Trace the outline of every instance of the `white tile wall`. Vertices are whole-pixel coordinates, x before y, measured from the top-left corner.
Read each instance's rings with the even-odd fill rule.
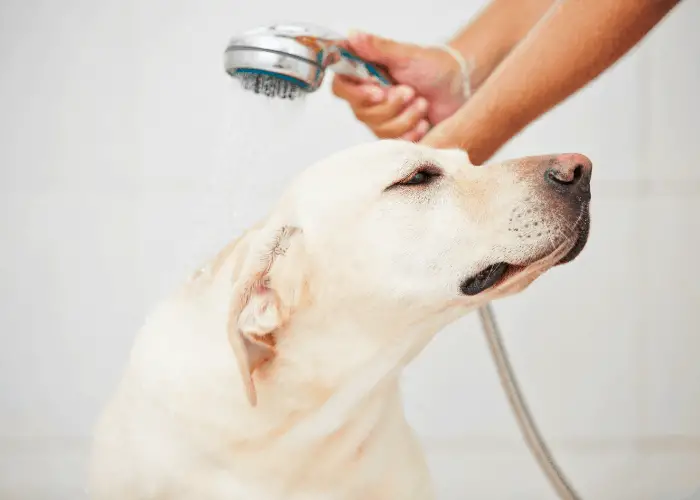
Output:
[[[88,500],[83,479],[87,465],[89,442],[84,439],[54,438],[38,440],[21,440],[5,439],[0,448],[0,497],[4,500]]]
[[[700,459],[697,452],[678,451],[666,452],[635,451],[633,445],[617,443],[612,447],[594,450],[559,450],[557,457],[578,494],[584,499],[609,500],[650,500],[667,499],[694,500],[699,490],[697,471],[700,466]],[[450,499],[475,498],[486,500],[556,500],[557,497],[539,471],[526,450],[513,448],[499,451],[479,449],[473,452],[466,449],[471,443],[463,443],[464,447],[438,447],[429,453],[429,460],[434,476],[438,478],[438,498]]]
[[[645,389],[644,398],[644,432],[653,435],[690,435],[700,438],[700,307],[700,287],[697,282],[699,235],[700,197],[687,197],[660,196],[645,199],[642,216],[648,228],[640,242],[641,268],[643,272],[642,290],[646,293],[638,295],[637,307],[648,312],[644,317],[644,351],[639,363]]]
[[[338,15],[338,4],[313,0],[253,5],[239,0],[119,2],[8,0],[0,6],[0,201],[5,215],[0,222],[0,498],[14,500],[81,500],[90,426],[120,372],[134,333],[149,307],[200,262],[265,211],[294,172],[323,155],[371,137],[325,89],[299,105],[259,100],[238,92],[221,70],[221,51],[231,33],[276,19],[302,19],[344,30],[357,27],[422,44],[443,40],[478,10],[482,3],[441,0],[402,11],[393,3],[362,0]],[[603,77],[527,129],[498,155],[502,157],[558,151],[581,151],[596,163],[591,243],[576,263],[555,270],[524,294],[495,304],[507,345],[531,407],[557,458],[585,499],[612,500],[681,499],[700,488],[700,281],[696,278],[700,198],[697,91],[700,87],[700,3],[687,0],[636,50]],[[444,330],[407,371],[404,383],[408,416],[423,439],[441,499],[545,499],[554,497],[524,446],[501,390],[475,315]]]

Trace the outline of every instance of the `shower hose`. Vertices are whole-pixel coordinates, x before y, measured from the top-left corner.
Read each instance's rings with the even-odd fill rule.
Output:
[[[581,500],[553,458],[551,453],[538,429],[520,389],[502,339],[491,303],[478,310],[481,322],[498,374],[501,383],[522,434],[531,453],[561,500]]]

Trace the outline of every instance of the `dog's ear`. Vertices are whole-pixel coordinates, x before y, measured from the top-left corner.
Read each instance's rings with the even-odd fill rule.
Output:
[[[229,310],[227,330],[229,342],[237,359],[248,400],[253,407],[257,404],[257,396],[253,378],[255,371],[276,357],[276,333],[287,324],[294,310],[298,307],[306,292],[306,262],[301,229],[288,226],[268,227],[260,229],[247,236],[248,241],[240,247],[242,254],[233,281],[232,295]]]

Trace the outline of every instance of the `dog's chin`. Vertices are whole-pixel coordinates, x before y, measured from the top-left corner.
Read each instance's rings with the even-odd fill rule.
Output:
[[[555,265],[560,265],[568,263],[572,261],[578,257],[585,247],[587,243],[590,229],[590,225],[588,223],[582,224],[580,228],[579,226],[578,236],[573,246],[563,258],[558,261]]]

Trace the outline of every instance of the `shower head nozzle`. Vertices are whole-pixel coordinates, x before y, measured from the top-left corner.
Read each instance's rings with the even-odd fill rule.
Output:
[[[322,84],[326,69],[331,68],[338,73],[363,78],[375,79],[381,85],[391,84],[386,72],[363,61],[341,46],[342,37],[330,31],[310,25],[294,24],[278,24],[249,31],[231,39],[224,55],[225,69],[229,75],[241,81],[244,89],[268,96],[292,99],[317,90]]]

